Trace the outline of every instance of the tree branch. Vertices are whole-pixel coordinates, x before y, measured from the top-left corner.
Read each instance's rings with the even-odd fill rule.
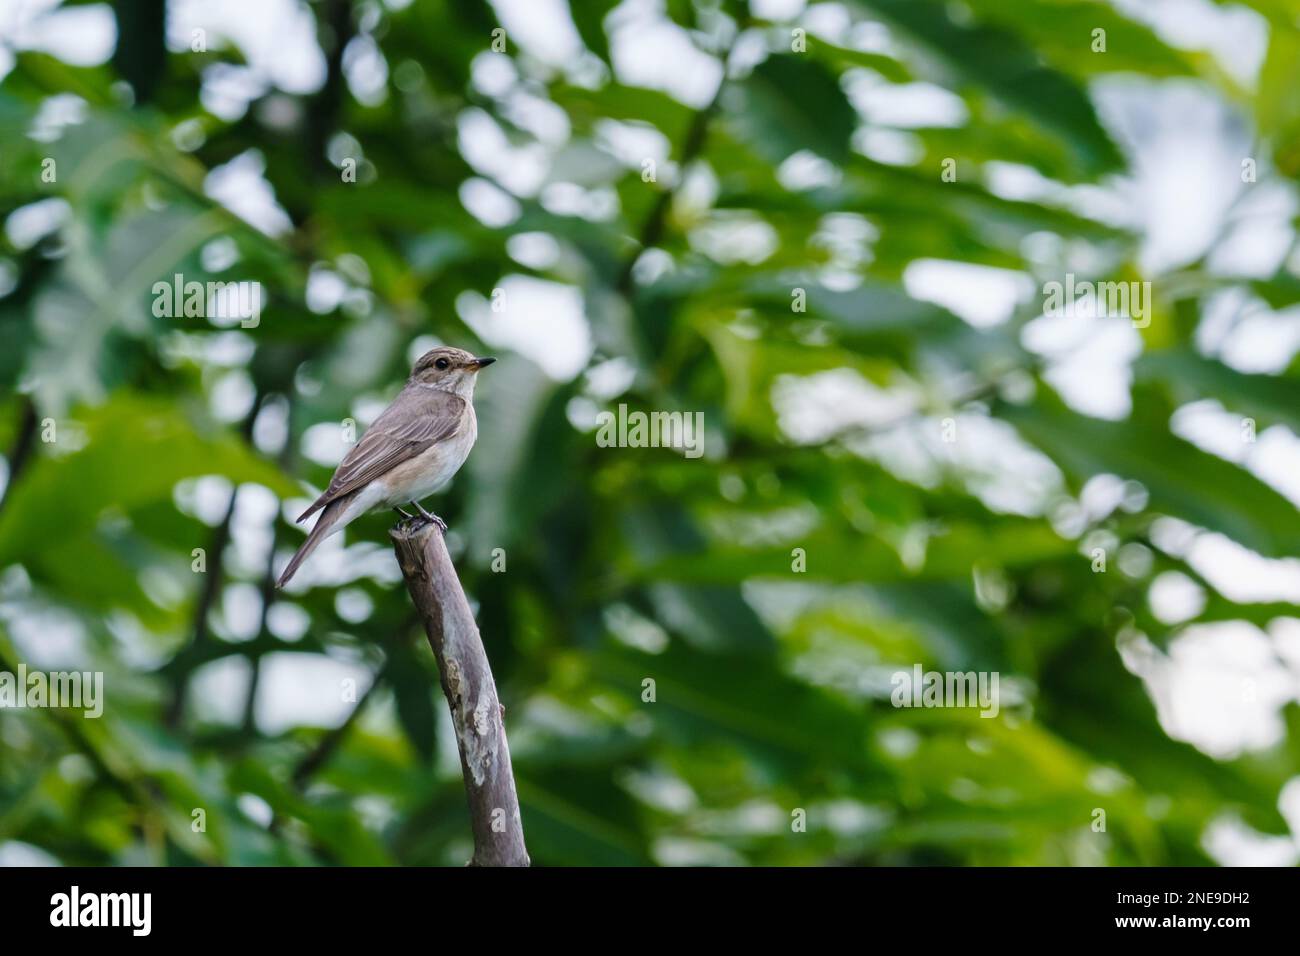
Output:
[[[479,631],[437,525],[419,518],[401,522],[389,532],[413,603],[421,617],[439,669],[441,685],[448,702],[459,751],[475,846],[472,866],[529,866],[501,705]]]
[[[232,524],[240,487],[236,484],[232,489],[225,513],[220,523],[213,531],[208,548],[209,566],[201,584],[194,614],[193,637],[190,643],[182,648],[167,666],[171,673],[170,696],[163,715],[164,726],[170,730],[178,729],[183,719],[189,679],[193,670],[192,663],[204,650],[210,639],[208,617],[220,594],[224,580],[223,567],[225,550],[231,540]]]
[[[190,676],[211,642],[208,617],[220,596],[224,583],[224,556],[232,536],[232,525],[240,489],[234,482],[224,516],[213,532],[207,551],[208,567],[201,585],[194,613],[192,641],[180,649],[163,670],[170,676],[170,697],[163,714],[163,725],[171,731],[178,730],[183,720]],[[242,440],[251,445],[256,420],[267,398],[266,394],[259,389],[241,428]],[[263,588],[263,631],[265,626],[266,592]],[[273,559],[275,545],[273,540],[268,566]]]
[[[633,292],[634,266],[643,252],[657,246],[663,241],[672,204],[684,180],[688,167],[701,153],[706,143],[709,124],[719,109],[722,93],[728,82],[724,61],[724,74],[710,103],[695,112],[687,131],[677,160],[680,171],[679,181],[676,185],[660,191],[648,217],[643,224],[638,240],[638,246],[625,261],[615,282],[615,289],[625,298],[630,299]]]
[[[326,155],[329,140],[336,130],[344,98],[345,80],[343,73],[343,57],[345,48],[355,35],[351,0],[328,0],[318,8],[318,39],[326,55],[326,77],[322,88],[308,104],[307,123],[307,146],[309,167],[319,181],[334,173]]]

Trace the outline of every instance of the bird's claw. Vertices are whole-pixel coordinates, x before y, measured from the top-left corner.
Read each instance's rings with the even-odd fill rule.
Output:
[[[412,502],[412,506],[416,509],[420,517],[437,525],[440,531],[445,534],[447,530],[447,525],[443,519],[427,511],[420,502]]]

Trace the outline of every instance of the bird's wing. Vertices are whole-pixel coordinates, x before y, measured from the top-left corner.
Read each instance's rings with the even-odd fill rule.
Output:
[[[356,490],[387,473],[396,466],[420,454],[435,444],[453,436],[464,423],[465,400],[449,392],[408,386],[376,420],[340,464],[325,493],[297,520],[301,521],[337,498]]]

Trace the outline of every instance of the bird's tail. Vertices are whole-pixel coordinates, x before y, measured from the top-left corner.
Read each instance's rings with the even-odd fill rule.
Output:
[[[284,569],[276,584],[277,588],[283,588],[292,577],[303,562],[328,535],[340,517],[347,504],[352,500],[350,495],[342,499],[335,500],[325,507],[311,532]]]

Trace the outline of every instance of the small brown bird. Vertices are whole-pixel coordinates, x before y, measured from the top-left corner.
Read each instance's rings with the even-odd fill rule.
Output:
[[[423,517],[436,522],[445,530],[445,523],[425,510],[419,500],[442,489],[464,463],[477,437],[476,416],[471,402],[477,373],[496,359],[478,358],[461,349],[438,346],[419,358],[404,388],[341,462],[325,492],[297,519],[298,523],[320,510],[318,522],[281,574],[276,586],[282,588],[322,540],[339,531],[361,515],[377,508],[393,508],[406,518],[413,517],[399,506],[408,503]]]

